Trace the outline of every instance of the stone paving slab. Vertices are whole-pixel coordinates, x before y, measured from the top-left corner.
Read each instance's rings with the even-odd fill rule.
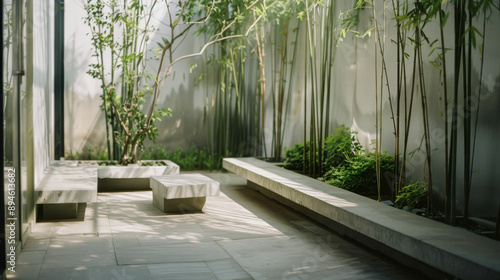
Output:
[[[152,205],[152,191],[99,193],[97,202],[88,204],[85,212],[79,212],[83,216],[73,220],[37,223],[19,256],[16,272],[7,274],[9,279],[216,279],[224,280],[273,279],[286,275],[288,279],[307,279],[307,272],[315,272],[311,276],[327,279],[426,279],[417,272],[401,266],[357,245],[349,242],[326,228],[246,187],[247,181],[233,174],[221,173],[205,174],[221,183],[221,195],[207,201],[205,213],[169,215],[163,213]],[[312,258],[318,258],[316,263],[308,261]],[[331,240],[326,243],[319,240]]]
[[[117,260],[119,265],[141,264],[169,263],[186,262],[196,262],[229,258],[229,256],[219,245],[214,242],[202,242],[198,243],[191,243],[167,245],[145,246],[132,246],[115,248]]]
[[[149,268],[145,265],[138,265],[136,266],[110,266],[88,267],[81,267],[78,269],[71,268],[63,269],[52,269],[42,268],[39,275],[38,280],[70,279],[91,279],[122,280],[132,280],[136,279],[145,280],[152,279],[149,274]]]

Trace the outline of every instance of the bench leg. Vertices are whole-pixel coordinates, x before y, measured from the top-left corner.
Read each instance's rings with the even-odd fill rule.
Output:
[[[198,212],[203,211],[206,200],[206,197],[181,198],[175,199],[156,199],[154,196],[153,200],[153,204],[165,213],[179,213],[194,212]]]
[[[155,206],[164,212],[165,212],[165,206],[164,208],[165,202],[165,200],[163,196],[154,191],[154,188],[153,190],[153,205]]]
[[[63,203],[61,204],[44,204],[42,205],[43,211],[42,219],[50,220],[55,219],[72,219],[77,218],[78,207],[78,203]]]

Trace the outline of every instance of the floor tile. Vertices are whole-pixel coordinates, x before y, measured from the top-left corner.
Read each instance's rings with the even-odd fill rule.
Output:
[[[148,268],[151,274],[152,279],[161,279],[184,280],[216,280],[218,279],[212,272],[204,262],[189,262],[187,263],[174,263],[158,264],[148,265]]]
[[[40,272],[41,266],[40,264],[31,264],[29,265],[16,265],[15,270],[15,272],[8,272],[7,275],[7,279],[12,279],[33,280],[37,280]]]
[[[33,251],[46,250],[48,246],[50,239],[49,237],[38,238],[31,235],[23,246],[23,251]]]
[[[248,279],[253,279],[234,259],[230,258],[230,259],[207,261],[206,264],[219,280],[227,280]]]
[[[202,242],[200,243],[190,243],[161,246],[140,246],[120,247],[115,249],[118,262],[120,265],[133,264],[150,264],[176,262],[191,262],[212,260],[228,258],[229,257],[225,251],[215,242]]]
[[[46,251],[25,251],[23,250],[19,255],[18,259],[17,260],[17,265],[29,265],[42,264],[44,260],[44,257],[46,253]]]
[[[9,279],[208,279],[228,280],[259,279],[418,279],[404,268],[352,243],[288,208],[277,203],[246,187],[246,180],[228,173],[207,173],[209,177],[221,182],[221,196],[208,197],[205,211],[201,213],[179,214],[165,214],[152,205],[152,191],[98,193],[98,202],[86,204],[84,220],[47,221],[36,224],[19,257],[16,272],[9,274]]]
[[[98,279],[115,280],[143,280],[152,279],[146,266],[103,266],[101,267],[82,267],[78,268],[56,269],[47,269],[43,268],[40,273],[39,280],[69,279],[94,280]]]

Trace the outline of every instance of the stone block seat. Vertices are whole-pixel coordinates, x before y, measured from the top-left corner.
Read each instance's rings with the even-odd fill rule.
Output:
[[[165,213],[179,213],[195,211],[203,211],[207,196],[216,196],[220,194],[220,185],[217,181],[198,173],[186,174],[159,176],[151,176],[150,186],[153,192],[153,204]]]
[[[97,202],[97,187],[96,168],[91,166],[79,166],[74,162],[61,162],[53,163],[46,171],[41,181],[35,186],[35,202],[37,205],[37,214],[39,218],[48,219],[68,219],[77,217],[78,205],[80,203]]]

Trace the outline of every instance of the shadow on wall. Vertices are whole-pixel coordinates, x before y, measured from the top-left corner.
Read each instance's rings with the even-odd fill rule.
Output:
[[[194,83],[188,83],[183,83],[176,89],[159,101],[158,108],[172,108],[172,116],[163,118],[162,122],[154,122],[158,128],[159,134],[155,145],[150,141],[145,142],[146,146],[155,146],[164,148],[172,151],[179,147],[187,149],[193,146],[201,147],[206,144],[206,130],[204,124],[204,117],[203,108],[196,104],[196,100],[203,99],[203,96],[195,96],[203,93],[200,91],[196,92]],[[168,87],[166,82],[164,90]],[[187,84],[188,88],[184,87]]]
[[[198,86],[198,78],[201,74],[201,67],[197,67],[191,68],[192,63],[200,64],[201,56],[187,59],[179,62],[173,66],[171,75],[162,83],[157,108],[171,108],[172,112],[172,116],[163,118],[160,122],[156,121],[155,124],[158,128],[159,135],[156,139],[156,144],[149,140],[145,141],[145,147],[156,146],[171,151],[175,150],[179,146],[185,149],[195,146],[200,147],[205,146],[206,142],[206,131],[204,123],[204,114],[203,109],[205,97],[202,88]],[[174,59],[182,56],[198,52],[200,50],[199,41],[195,35],[191,31],[186,34],[184,38],[179,39],[173,47],[174,52],[173,57]],[[162,42],[164,37],[169,38],[171,31],[166,25],[160,25],[160,31],[154,33],[149,45],[153,50],[158,47],[156,42]],[[148,62],[148,67],[156,72],[160,63],[153,59]],[[165,58],[165,62],[162,70],[165,71],[167,66],[170,62],[168,53]],[[166,11],[163,15],[162,22],[169,22],[168,15]],[[149,101],[145,104],[150,104]]]
[[[78,37],[75,31],[67,40],[65,47],[65,149],[66,153],[71,152],[82,152],[84,158],[90,148],[101,147],[105,147],[106,143],[105,133],[104,116],[99,107],[102,102],[100,97],[101,91],[97,92],[96,89],[100,90],[100,87],[95,85],[96,81],[86,74],[88,69],[87,60],[81,58],[85,56],[86,51],[77,49],[77,43]]]
[[[496,216],[500,202],[500,177],[498,174],[498,166],[500,166],[500,150],[497,146],[500,138],[500,132],[498,122],[498,108],[500,108],[500,76],[497,76],[494,80],[491,76],[487,75],[485,85],[480,96],[481,101],[479,111],[478,132],[476,142],[476,152],[472,179],[471,200],[471,214],[481,217],[492,217]],[[463,192],[460,188],[459,192]]]

